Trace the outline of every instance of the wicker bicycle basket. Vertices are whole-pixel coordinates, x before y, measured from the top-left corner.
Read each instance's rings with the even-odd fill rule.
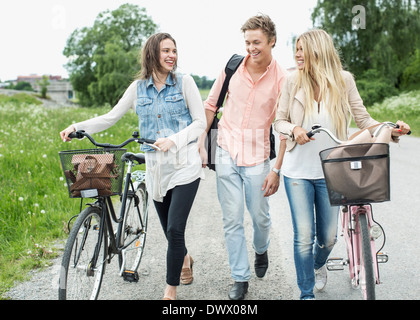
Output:
[[[320,152],[320,157],[328,191],[331,205],[344,205],[363,204],[390,201],[390,174],[389,145],[382,143],[368,143],[364,144],[344,145],[324,150]]]
[[[126,151],[126,149],[85,149],[83,150],[72,150],[59,152],[60,159],[66,180],[69,194],[71,198],[79,198],[84,196],[83,191],[90,190],[97,190],[97,195],[102,196],[107,196],[121,194],[122,186],[124,175],[125,163],[121,161],[121,157]]]

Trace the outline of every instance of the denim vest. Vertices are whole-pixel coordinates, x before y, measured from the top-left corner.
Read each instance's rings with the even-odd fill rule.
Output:
[[[176,74],[176,84],[170,75],[168,76],[165,84],[158,93],[151,76],[148,80],[138,81],[137,90],[137,97],[136,112],[139,118],[139,130],[141,138],[156,140],[159,138],[165,138],[178,132],[185,128],[192,123],[192,118],[185,102],[182,91],[182,74]],[[141,145],[141,151],[155,151],[150,146]]]

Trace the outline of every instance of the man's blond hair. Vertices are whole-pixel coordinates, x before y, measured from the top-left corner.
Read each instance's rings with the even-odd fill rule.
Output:
[[[257,15],[252,17],[247,20],[243,25],[241,29],[241,30],[244,34],[246,30],[254,30],[261,29],[263,33],[267,36],[269,44],[274,38],[275,41],[273,45],[273,49],[274,47],[277,39],[276,34],[276,28],[274,23],[268,15],[263,14],[259,14]]]

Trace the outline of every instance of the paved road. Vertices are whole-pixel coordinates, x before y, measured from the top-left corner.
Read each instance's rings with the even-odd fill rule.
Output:
[[[399,145],[391,144],[391,164],[392,202],[374,205],[375,219],[384,227],[387,237],[385,249],[390,255],[389,263],[380,265],[381,278],[384,284],[377,286],[377,299],[420,299],[420,269],[418,261],[420,233],[418,231],[420,224],[420,189],[419,185],[420,175],[420,138],[404,137]],[[179,287],[177,299],[188,300],[226,300],[231,283],[222,228],[221,210],[217,199],[214,172],[206,170],[206,180],[202,181],[187,227],[187,243],[189,250],[195,261],[194,274],[195,279],[192,285]],[[294,300],[299,298],[294,268],[292,246],[292,230],[289,208],[282,181],[280,191],[270,199],[273,224],[269,251],[270,265],[265,279],[251,278],[248,299],[263,300]],[[166,244],[155,212],[152,206],[146,249],[140,269],[140,281],[136,284],[125,283],[116,274],[117,259],[113,260],[106,273],[100,299],[160,300],[165,286],[165,266]],[[55,265],[42,272],[34,272],[32,280],[17,286],[9,292],[10,298],[23,300],[32,299],[57,299],[57,286],[59,262],[58,258]],[[325,292],[316,293],[317,300],[357,300],[361,298],[360,292],[350,287],[347,268],[343,271],[328,273],[328,284]],[[331,255],[345,257],[344,240],[340,237]],[[251,226],[249,214],[245,218],[247,237],[251,240]],[[253,252],[249,242],[250,260],[253,264]]]

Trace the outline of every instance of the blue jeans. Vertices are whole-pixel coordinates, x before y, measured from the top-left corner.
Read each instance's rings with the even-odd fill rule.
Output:
[[[289,202],[292,218],[294,234],[294,257],[297,276],[297,282],[301,292],[300,299],[310,298],[314,297],[313,290],[315,282],[315,276],[314,269],[318,269],[324,265],[328,257],[336,242],[337,234],[338,207],[332,207],[329,202],[328,193],[324,179],[309,180],[303,179],[295,179],[284,177],[285,188]],[[316,243],[314,247],[315,239]]]
[[[269,207],[268,198],[264,197],[264,191],[261,190],[266,176],[270,171],[270,163],[268,159],[263,163],[259,165],[250,167],[237,166],[235,161],[232,160],[228,152],[218,147],[216,153],[217,160],[216,165],[218,198],[222,208],[225,238],[232,278],[236,281],[241,282],[245,282],[249,280],[251,275],[246,242],[244,231],[244,195],[246,207],[250,213],[253,224],[253,247],[257,254],[262,254],[268,249],[269,243],[269,234],[271,226],[271,218],[269,214]]]

